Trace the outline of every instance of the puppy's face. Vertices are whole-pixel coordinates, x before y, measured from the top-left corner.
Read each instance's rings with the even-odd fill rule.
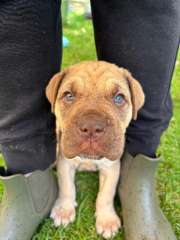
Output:
[[[121,157],[124,148],[125,134],[126,129],[132,118],[136,119],[137,115],[137,112],[144,103],[144,95],[141,87],[138,82],[134,79],[128,71],[106,62],[98,61],[93,61],[91,62],[85,62],[72,66],[57,74],[52,78],[46,90],[47,97],[51,103],[53,112],[55,113],[56,119],[56,129],[61,151],[65,157],[70,158],[81,156],[94,159],[98,159],[104,157],[111,160],[115,160]]]

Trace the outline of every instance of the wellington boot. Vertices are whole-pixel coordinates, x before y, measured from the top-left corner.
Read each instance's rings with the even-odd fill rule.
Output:
[[[155,189],[155,174],[157,166],[160,160],[159,158],[150,158],[140,154],[133,158],[129,153],[125,153],[122,162],[121,177],[120,181],[119,190],[121,200],[122,208],[123,219],[125,232],[125,236],[126,240],[176,240],[176,238],[169,223],[163,214],[159,206],[157,197]]]
[[[0,207],[0,240],[31,240],[32,236],[42,219],[48,215],[57,196],[57,184],[54,176],[51,170],[48,169],[44,171],[35,171],[30,174],[26,175],[18,174],[6,177],[0,177],[0,179],[4,185],[4,192]]]

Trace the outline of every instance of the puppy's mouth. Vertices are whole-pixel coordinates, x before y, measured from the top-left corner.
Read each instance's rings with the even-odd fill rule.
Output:
[[[92,140],[94,139],[89,139],[85,141],[82,141],[80,145],[79,144],[79,149],[80,151],[79,156],[84,157],[82,158],[94,159],[98,159],[96,160],[103,158],[102,154],[102,150],[99,142],[97,141]]]

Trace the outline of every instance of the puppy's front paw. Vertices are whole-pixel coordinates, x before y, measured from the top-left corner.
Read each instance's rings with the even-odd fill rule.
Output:
[[[106,213],[96,214],[96,229],[97,233],[101,235],[106,239],[110,238],[115,236],[118,231],[118,230],[121,226],[121,222],[119,218],[116,214],[115,212],[113,213]]]
[[[51,212],[50,218],[51,217],[54,221],[54,225],[57,227],[61,225],[67,226],[67,225],[75,220],[75,216],[76,212],[75,211],[75,207],[71,204],[70,206],[69,204],[65,205],[62,204],[58,201],[57,201],[54,206]]]

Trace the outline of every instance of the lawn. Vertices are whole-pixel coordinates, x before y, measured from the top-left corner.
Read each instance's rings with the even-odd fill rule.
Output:
[[[163,157],[163,161],[160,163],[157,175],[157,189],[159,196],[162,209],[168,219],[171,223],[178,239],[180,239],[180,126],[180,96],[179,92],[180,88],[180,66],[180,53],[176,63],[176,68],[173,77],[172,88],[172,92],[174,103],[174,115],[171,121],[171,123],[168,129],[162,138],[161,144],[158,151]],[[78,173],[76,177],[77,195],[77,201],[78,203],[76,221],[66,228],[61,227],[57,228],[54,227],[52,222],[49,218],[45,219],[35,234],[32,240],[97,240],[102,238],[96,235],[94,214],[95,210],[95,201],[98,188],[98,175],[95,173]],[[87,20],[86,21],[80,16],[71,15],[68,23],[64,28],[64,33],[70,40],[70,46],[64,49],[63,60],[63,67],[76,63],[83,60],[91,60],[96,58],[95,47],[94,45],[93,32],[91,21]],[[123,239],[123,231],[120,231],[114,239],[121,240]],[[116,203],[117,210],[121,214],[118,197]],[[2,195],[2,185],[0,185],[0,195]]]

